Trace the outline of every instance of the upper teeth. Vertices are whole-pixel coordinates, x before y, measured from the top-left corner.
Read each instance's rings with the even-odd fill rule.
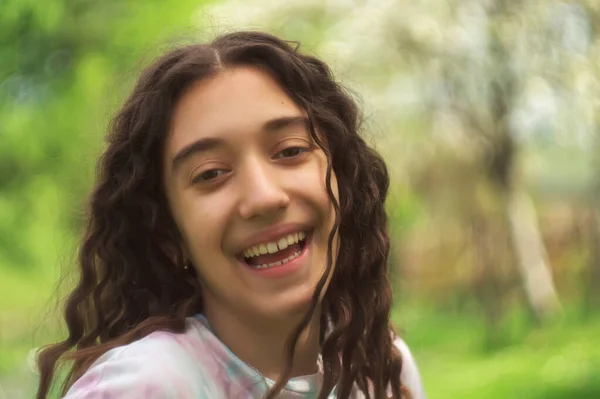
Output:
[[[275,253],[303,240],[306,238],[306,234],[303,232],[299,232],[297,233],[293,233],[280,238],[278,241],[267,242],[255,245],[243,251],[243,255],[246,259],[252,257],[269,253],[270,254]]]

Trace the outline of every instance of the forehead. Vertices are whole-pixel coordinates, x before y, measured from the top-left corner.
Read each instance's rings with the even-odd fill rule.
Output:
[[[175,107],[171,127],[166,144],[167,159],[183,147],[199,139],[210,137],[222,137],[255,131],[261,127],[265,121],[275,118],[302,115],[302,111],[296,104],[269,74],[256,68],[246,67],[240,67],[224,70],[212,77],[196,83],[186,92]]]

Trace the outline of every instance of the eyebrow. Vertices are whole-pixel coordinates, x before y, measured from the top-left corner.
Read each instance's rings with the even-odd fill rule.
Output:
[[[186,146],[177,152],[172,162],[172,169],[173,174],[181,164],[192,156],[196,154],[214,149],[225,145],[225,141],[223,139],[216,137],[209,137],[200,139]],[[271,119],[264,123],[262,127],[262,131],[273,133],[295,126],[302,126],[308,128],[309,121],[307,117],[303,116],[287,116]]]
[[[296,126],[300,126],[308,128],[309,122],[307,117],[303,116],[291,116],[289,117],[282,117],[273,119],[266,122],[263,126],[263,131],[274,132],[282,130],[286,128]]]

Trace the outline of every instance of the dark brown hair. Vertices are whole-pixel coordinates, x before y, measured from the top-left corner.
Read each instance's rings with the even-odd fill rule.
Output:
[[[113,121],[108,136],[108,145],[100,161],[98,181],[90,200],[87,227],[79,255],[80,280],[68,298],[64,314],[69,336],[63,341],[42,349],[38,361],[41,375],[37,399],[46,398],[59,364],[68,360],[70,372],[63,387],[63,393],[101,355],[112,348],[129,343],[157,330],[184,332],[187,317],[202,311],[202,294],[194,271],[185,269],[179,234],[170,213],[162,186],[162,148],[171,123],[172,111],[185,90],[192,84],[224,69],[239,66],[254,66],[268,72],[297,104],[308,113],[311,134],[326,154],[328,162],[326,185],[336,213],[336,225],[329,238],[327,271],[317,286],[309,311],[288,341],[282,376],[266,397],[274,398],[289,379],[295,344],[316,308],[328,275],[334,273],[321,303],[323,317],[330,326],[322,341],[324,381],[319,398],[325,398],[336,385],[339,399],[348,397],[355,383],[369,398],[385,398],[389,386],[395,399],[410,396],[400,380],[402,365],[401,355],[395,347],[389,318],[393,295],[387,275],[389,240],[384,203],[389,183],[387,169],[382,159],[359,135],[359,112],[353,100],[334,79],[328,66],[317,58],[299,53],[297,45],[260,32],[238,32],[220,36],[210,43],[186,46],[167,53],[142,73],[133,91]],[[332,241],[337,228],[341,243],[333,271]],[[334,198],[330,182],[333,169],[338,182],[339,204]],[[317,130],[327,144],[322,145]]]

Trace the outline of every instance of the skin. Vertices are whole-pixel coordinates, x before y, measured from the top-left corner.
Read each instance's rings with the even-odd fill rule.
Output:
[[[304,122],[305,114],[267,73],[250,67],[237,67],[224,70],[191,86],[175,107],[171,130],[166,141],[164,157],[164,185],[173,216],[183,238],[182,247],[198,274],[203,291],[204,312],[216,334],[237,356],[269,378],[277,379],[282,365],[282,353],[287,337],[306,311],[316,285],[326,268],[327,239],[333,225],[334,211],[325,186],[326,156],[314,143]],[[298,270],[282,277],[267,278],[252,270],[237,257],[256,235],[291,224],[301,230],[312,230],[312,235],[304,261]],[[294,362],[293,376],[315,373],[318,353],[319,311],[299,341]],[[336,178],[332,175],[332,189],[336,196],[338,192]],[[211,145],[194,145],[200,141],[205,143],[208,138]],[[336,238],[333,250],[335,256],[338,244]]]

